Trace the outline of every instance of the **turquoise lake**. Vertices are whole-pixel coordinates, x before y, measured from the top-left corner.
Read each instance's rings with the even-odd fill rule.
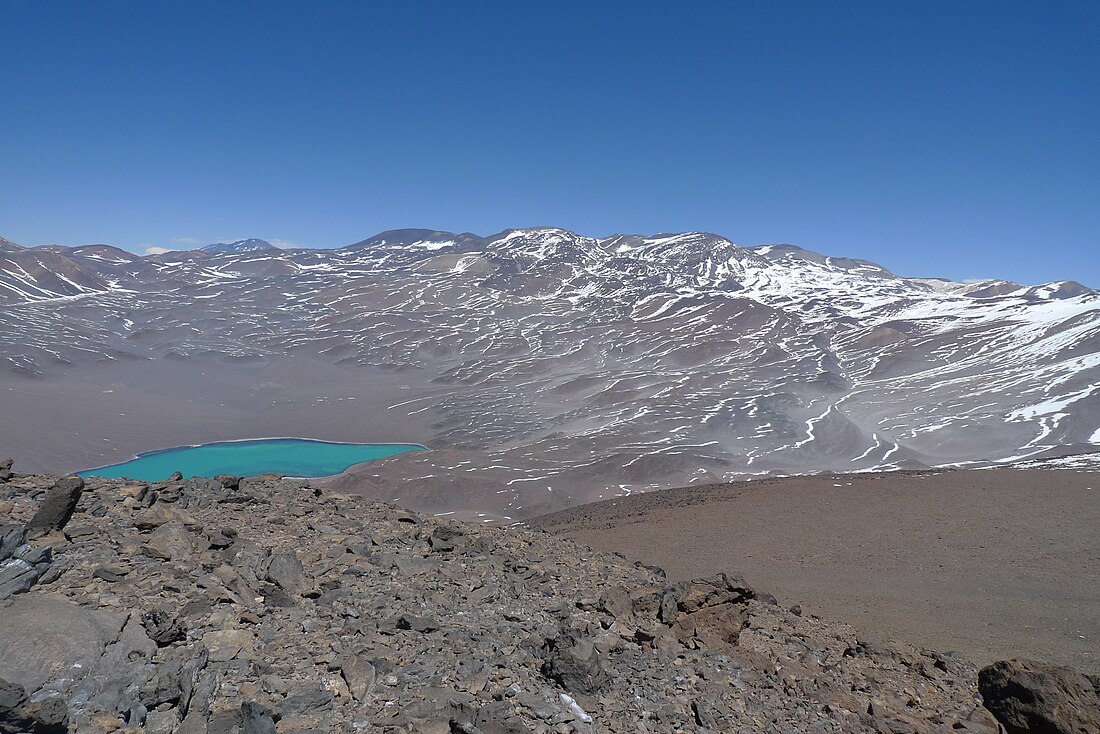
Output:
[[[186,477],[213,477],[220,474],[244,476],[266,473],[275,473],[303,477],[315,477],[336,474],[357,463],[386,457],[410,451],[423,450],[423,446],[415,444],[355,444],[291,438],[277,438],[213,443],[153,451],[140,454],[130,461],[78,472],[81,476],[113,478],[123,477],[146,481],[162,481],[178,470]]]

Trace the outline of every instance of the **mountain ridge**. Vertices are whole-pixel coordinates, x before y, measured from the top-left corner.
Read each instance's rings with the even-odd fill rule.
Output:
[[[141,257],[110,250],[34,249],[0,255],[0,330],[17,338],[0,339],[0,374],[17,402],[30,424],[41,419],[25,378],[72,386],[72,403],[86,404],[88,418],[118,427],[110,443],[79,440],[57,448],[29,444],[13,429],[0,425],[0,439],[24,447],[19,459],[67,470],[109,464],[160,446],[249,437],[243,416],[259,410],[280,434],[353,441],[416,441],[436,450],[351,470],[340,482],[381,487],[420,507],[486,512],[505,520],[609,496],[693,483],[830,469],[871,470],[1017,460],[1070,446],[1100,444],[1100,294],[1068,284],[990,286],[897,276],[875,264],[776,244],[747,248],[707,233],[588,237],[555,227],[511,229],[488,238],[430,230],[392,230],[342,249],[226,253],[181,252]],[[203,419],[136,432],[111,404],[127,395],[145,401],[151,396],[186,415],[203,405]],[[128,375],[122,386],[94,366],[108,363]],[[53,257],[31,274],[14,260]],[[241,426],[214,436],[196,434],[205,425]],[[201,387],[183,389],[195,373],[204,375]],[[52,405],[57,387],[35,398]],[[329,375],[328,387],[313,387],[318,374]],[[461,482],[445,467],[464,466]]]
[[[250,252],[258,252],[271,251],[279,249],[265,240],[254,238],[249,238],[228,243],[215,243],[200,248],[201,252],[213,254],[236,254]]]
[[[287,251],[336,252],[365,250],[375,246],[418,245],[427,250],[471,251],[511,240],[516,236],[543,233],[557,233],[592,244],[601,249],[611,245],[625,247],[624,242],[655,242],[701,238],[713,243],[721,243],[743,251],[769,256],[776,251],[783,255],[841,267],[864,266],[892,277],[915,282],[926,281],[941,281],[952,284],[956,290],[993,296],[1002,296],[1027,288],[1041,288],[1045,286],[1064,286],[1078,293],[1098,291],[1076,281],[1066,279],[1028,285],[993,278],[964,282],[936,276],[898,276],[880,264],[863,259],[826,255],[798,245],[783,243],[752,245],[738,245],[723,236],[703,231],[693,231],[677,233],[635,234],[617,233],[602,237],[590,237],[557,227],[539,226],[506,229],[496,234],[484,236],[468,232],[461,233],[420,228],[403,228],[384,231],[349,245],[320,248],[286,248]],[[81,246],[45,245],[27,248],[0,237],[0,252],[33,251],[47,251],[62,256],[83,254],[92,248],[105,248],[130,258],[153,261],[178,259],[194,252],[212,256],[227,256],[284,251],[264,239],[248,238],[228,243],[213,243],[193,250],[179,249],[148,255],[142,255],[109,245],[85,245]],[[0,265],[0,278],[4,269]],[[0,280],[0,288],[6,285]]]

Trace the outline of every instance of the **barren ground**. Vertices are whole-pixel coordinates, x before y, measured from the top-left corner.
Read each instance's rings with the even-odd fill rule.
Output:
[[[1072,665],[1084,671],[1100,672],[1100,471],[998,469],[930,473],[820,476],[758,481],[651,493],[588,505],[528,521],[531,525],[665,568],[671,578],[694,578],[720,571],[740,573],[757,588],[773,592],[786,607],[799,602],[805,612],[843,620],[880,638],[902,638],[939,651],[959,650],[978,663],[1017,655]]]

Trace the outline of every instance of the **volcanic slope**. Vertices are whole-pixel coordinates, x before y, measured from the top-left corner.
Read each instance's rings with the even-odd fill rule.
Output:
[[[1093,448],[1100,439],[1100,294],[1071,281],[1032,286],[898,277],[874,263],[824,256],[786,244],[745,248],[710,233],[592,238],[553,228],[532,228],[487,237],[422,230],[390,231],[342,249],[172,252],[143,258],[108,246],[0,249],[0,387],[10,419],[0,422],[0,444],[31,468],[67,470],[127,459],[133,452],[183,443],[271,434],[363,441],[417,441],[437,450],[366,465],[341,477],[339,484],[434,512],[483,512],[485,519],[517,519],[596,499],[656,488],[785,472],[866,470],[1016,459]],[[96,422],[97,431],[57,431],[64,419]],[[151,401],[174,420],[158,420]]]

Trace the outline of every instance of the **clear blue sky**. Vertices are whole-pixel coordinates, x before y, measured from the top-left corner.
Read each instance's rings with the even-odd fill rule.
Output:
[[[1073,278],[1100,287],[1100,2],[894,2],[708,3],[396,2],[392,3],[0,2],[0,235],[22,244],[107,242],[135,250],[253,236],[317,246],[346,245],[384,229],[411,226],[490,233],[509,227],[550,224],[589,234],[709,230],[743,244],[789,242],[830,254],[873,259],[902,274],[1008,278],[1028,282]]]

